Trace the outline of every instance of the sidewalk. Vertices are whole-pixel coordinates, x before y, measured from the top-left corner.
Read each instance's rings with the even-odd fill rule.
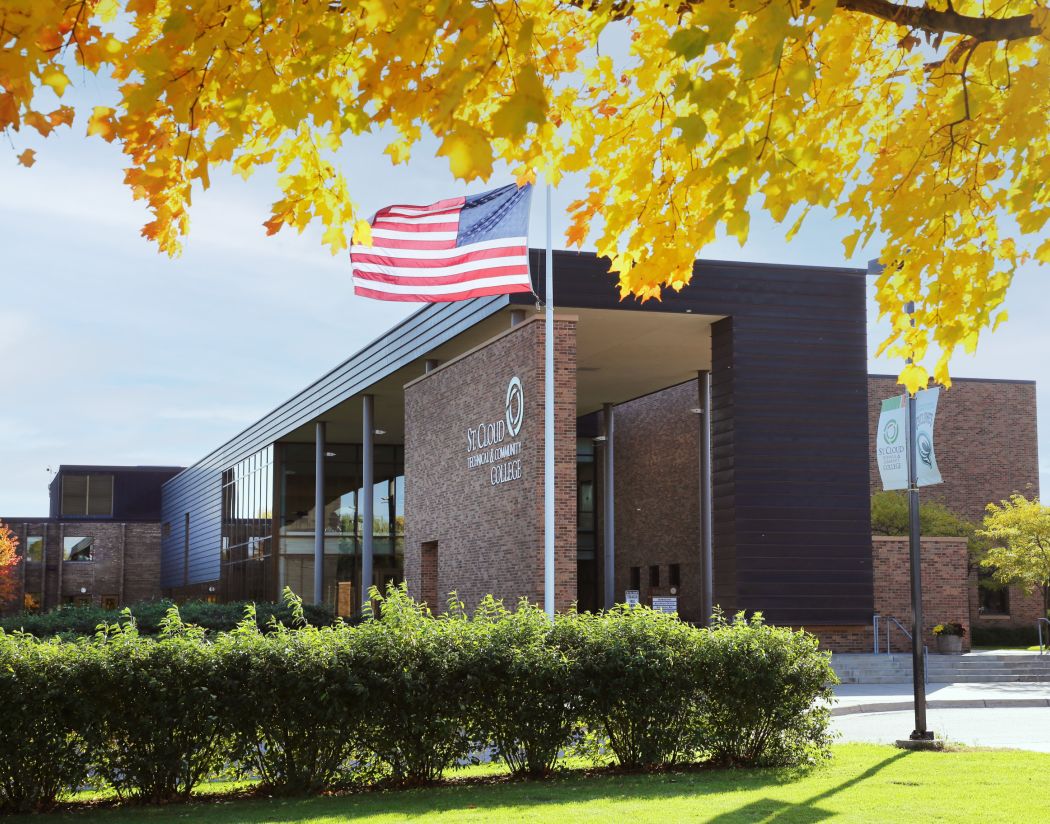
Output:
[[[1005,708],[1050,707],[1050,682],[1000,682],[989,683],[928,684],[926,688],[928,708]],[[908,710],[912,709],[912,684],[844,684],[834,687],[833,716]]]

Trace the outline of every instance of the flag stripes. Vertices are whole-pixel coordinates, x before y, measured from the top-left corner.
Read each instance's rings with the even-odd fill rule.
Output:
[[[427,206],[392,205],[378,211],[372,221],[372,245],[353,245],[350,251],[355,294],[383,300],[432,302],[460,300],[496,294],[532,291],[526,238],[528,198],[522,203],[522,192],[512,185],[482,195],[449,199]],[[469,211],[470,220],[464,220],[465,210]]]

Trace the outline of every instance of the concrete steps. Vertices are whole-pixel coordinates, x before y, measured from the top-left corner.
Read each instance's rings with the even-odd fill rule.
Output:
[[[1050,655],[1020,652],[978,652],[959,655],[929,654],[928,659],[928,683],[1041,682],[1050,682]],[[877,655],[869,654],[838,654],[832,656],[832,666],[843,683],[878,684],[911,683],[911,653],[894,653]]]

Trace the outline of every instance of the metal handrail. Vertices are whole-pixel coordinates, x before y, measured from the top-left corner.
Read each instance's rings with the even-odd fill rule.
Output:
[[[1044,647],[1046,650],[1050,650],[1050,619],[1046,618],[1037,618],[1036,621],[1037,629],[1039,637],[1039,643],[1040,655],[1044,654]],[[1048,630],[1048,638],[1046,644],[1044,645],[1042,626],[1043,623],[1047,624]]]
[[[898,627],[914,645],[914,640],[912,635],[894,616],[885,616],[888,620],[886,625],[887,647],[887,654],[891,653],[890,640],[890,632],[891,628],[890,621]],[[928,646],[923,644],[923,669],[924,683],[928,683],[929,676],[928,653]]]

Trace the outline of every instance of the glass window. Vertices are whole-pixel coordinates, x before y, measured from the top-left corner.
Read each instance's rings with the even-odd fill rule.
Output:
[[[630,589],[635,590],[640,590],[640,567],[636,566],[632,566],[630,569]]]
[[[653,588],[658,588],[660,585],[660,569],[659,565],[651,565],[649,568],[649,586]]]
[[[88,480],[87,515],[94,517],[110,517],[113,513],[113,475],[89,475]]]
[[[93,550],[94,538],[86,537],[65,537],[63,544],[63,559],[70,562],[93,561]]]
[[[978,574],[979,613],[983,616],[1009,616],[1009,596],[1008,587],[996,581],[993,576],[993,571],[986,568],[980,568]]]
[[[669,567],[669,586],[674,587],[680,587],[680,564],[671,564]]]
[[[87,515],[87,475],[64,475],[61,482],[62,490],[62,512],[63,516]]]
[[[94,474],[90,475],[62,475],[62,515],[66,517],[86,516],[91,517],[111,517],[113,512],[113,476],[106,474]]]
[[[25,558],[27,562],[36,563],[42,562],[44,557],[44,536],[31,536],[26,536],[25,545]]]
[[[363,589],[360,578],[363,505],[366,493],[362,486],[361,446],[357,444],[327,443],[325,463],[325,507],[320,516],[324,525],[324,602],[335,605],[347,601],[359,612]],[[277,520],[279,527],[278,572],[277,591],[289,586],[307,601],[313,601],[313,583],[315,504],[315,445],[307,443],[281,443]],[[404,534],[404,502],[403,447],[377,444],[374,453],[374,488],[368,493],[373,507],[373,584],[383,588],[388,583],[399,583],[403,576]]]
[[[271,552],[273,481],[272,467],[273,447],[267,447],[235,464],[223,472],[221,552],[222,599],[227,600],[272,600],[276,594],[272,585]]]

